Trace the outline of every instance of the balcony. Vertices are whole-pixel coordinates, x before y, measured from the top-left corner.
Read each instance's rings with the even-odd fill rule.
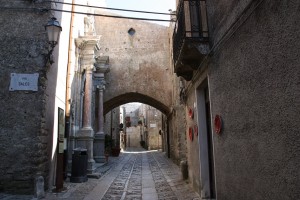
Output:
[[[177,19],[173,35],[173,52],[174,70],[177,75],[182,77],[189,82],[193,76],[193,71],[198,69],[199,66],[204,57],[208,54],[209,50],[208,35],[208,31],[206,11],[206,2],[203,0],[180,0],[177,10]]]

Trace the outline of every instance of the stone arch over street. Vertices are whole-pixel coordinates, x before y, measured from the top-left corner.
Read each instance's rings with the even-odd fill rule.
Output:
[[[156,108],[156,109],[160,110],[163,114],[167,115],[170,113],[170,109],[168,106],[161,102],[149,96],[139,93],[130,92],[115,97],[109,100],[104,102],[104,114],[105,114],[114,108],[122,105],[127,103],[134,102],[138,102],[149,105]]]
[[[169,114],[172,104],[173,75],[173,71],[171,63],[169,28],[164,26],[147,22],[131,20],[127,20],[116,18],[108,18],[95,16],[95,30],[97,35],[101,36],[99,43],[99,47],[96,52],[96,56],[105,57],[109,57],[109,72],[105,74],[105,90],[103,94],[104,110],[104,114],[113,108],[122,104],[132,102],[140,102],[155,107],[165,114]],[[100,14],[105,11],[96,10]],[[130,34],[133,30],[135,34]]]
[[[128,92],[115,97],[105,102],[103,106],[104,113],[105,119],[112,120],[112,116],[120,116],[120,114],[115,114],[119,111],[116,110],[123,110],[123,121],[119,121],[119,123],[126,124],[126,127],[131,127],[127,134],[127,128],[123,136],[123,131],[119,137],[117,133],[115,138],[126,138],[124,143],[122,139],[120,142],[122,150],[127,147],[137,146],[141,145],[143,147],[147,149],[162,149],[170,154],[169,136],[168,125],[168,119],[171,112],[170,108],[166,105],[158,100],[146,95],[140,93],[132,92]],[[131,103],[140,103],[143,105],[134,111],[126,112],[126,105]],[[117,129],[116,125],[112,125],[108,130],[106,127],[107,132]],[[131,125],[127,126],[127,122],[125,116],[131,117],[129,121]],[[137,124],[137,117],[140,122]],[[108,124],[112,124],[111,120]],[[143,141],[145,143],[138,143]]]
[[[86,35],[76,38],[75,42],[78,54],[78,61],[77,65],[80,72],[84,70],[86,75],[85,82],[78,82],[82,87],[74,88],[72,95],[73,105],[79,105],[71,113],[71,118],[74,122],[71,128],[70,140],[69,157],[69,163],[71,163],[72,151],[73,147],[78,147],[86,149],[89,156],[87,169],[88,173],[94,173],[96,164],[105,161],[105,137],[104,122],[106,121],[103,116],[113,109],[121,105],[132,102],[138,102],[149,105],[159,110],[168,117],[170,113],[172,103],[173,77],[173,71],[171,65],[169,35],[169,28],[162,26],[143,22],[129,21],[125,24],[122,20],[113,18],[111,19],[95,17],[95,34],[92,29],[87,30]],[[92,26],[94,19],[86,17],[87,26]],[[135,35],[127,34],[132,27],[135,31]],[[77,76],[78,80],[74,78],[75,82],[78,81],[83,77]],[[78,98],[77,94],[80,94],[82,98]],[[119,31],[114,31],[117,26]],[[167,133],[166,129],[163,133]],[[118,133],[115,139],[118,138]]]

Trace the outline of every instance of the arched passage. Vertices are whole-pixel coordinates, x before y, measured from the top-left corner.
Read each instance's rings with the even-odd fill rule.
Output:
[[[104,115],[115,108],[124,104],[135,102],[143,103],[155,108],[160,111],[163,115],[161,119],[162,138],[162,142],[163,150],[167,152],[168,157],[170,157],[170,142],[169,127],[168,123],[171,110],[168,106],[157,100],[153,98],[143,94],[135,92],[129,92],[117,96],[108,100],[104,102]]]
[[[106,84],[103,96],[104,106],[104,115],[113,108],[126,103],[133,102],[139,102],[150,105],[158,109],[163,113],[168,115],[172,104],[173,74],[170,58],[169,28],[167,27],[147,22],[127,20],[115,18],[95,17],[95,27],[97,35],[101,35],[100,47],[96,53],[99,56],[105,56],[109,57],[109,72],[105,74],[105,78]]]
[[[156,108],[162,112],[163,114],[168,115],[170,112],[170,108],[162,103],[153,98],[143,94],[131,92],[130,93],[126,93],[115,97],[109,100],[104,102],[104,114],[105,114],[114,108],[127,103],[134,102],[138,102],[150,105],[151,106]]]
[[[169,29],[170,28],[150,23],[127,20],[125,24],[123,19],[111,18],[95,17],[95,24],[96,36],[88,36],[79,38],[76,43],[79,54],[79,61],[78,65],[80,70],[94,68],[93,77],[88,83],[90,88],[85,87],[83,92],[78,86],[73,94],[72,102],[76,110],[72,110],[72,116],[71,120],[74,121],[70,130],[74,131],[70,136],[71,144],[69,150],[70,159],[73,147],[79,147],[89,149],[88,155],[92,157],[89,163],[89,170],[92,171],[95,166],[93,160],[100,163],[104,157],[105,144],[104,135],[109,132],[114,133],[118,132],[120,123],[112,124],[118,120],[109,120],[113,117],[120,118],[117,114],[117,107],[124,104],[132,102],[139,102],[153,107],[160,111],[165,115],[163,121],[165,131],[161,134],[168,135],[165,138],[169,138],[168,131],[173,92],[173,70],[170,62],[171,56],[169,37]],[[89,122],[89,126],[85,127],[80,123],[85,120]],[[79,95],[83,96],[83,105],[81,105]],[[84,119],[80,119],[80,113],[84,113]],[[113,140],[118,141],[118,134]],[[111,110],[110,117],[102,117],[109,114]],[[134,34],[130,34],[132,29],[135,30]],[[89,144],[85,143],[87,138],[89,139]],[[168,139],[164,142],[168,145]],[[88,110],[84,107],[92,108]],[[81,80],[80,75],[77,79]],[[101,35],[101,42],[99,39]]]

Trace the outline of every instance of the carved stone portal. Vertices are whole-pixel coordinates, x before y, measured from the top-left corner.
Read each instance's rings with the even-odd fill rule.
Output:
[[[93,173],[95,169],[95,162],[93,153],[94,147],[93,148],[94,142],[94,131],[92,127],[92,103],[93,81],[93,72],[95,60],[95,50],[99,41],[99,37],[95,36],[84,36],[76,39],[76,44],[80,51],[80,62],[81,66],[85,71],[85,85],[84,90],[83,111],[82,127],[77,133],[75,137],[76,139],[76,147],[79,147],[87,149],[88,159],[88,163],[87,170],[89,174]]]

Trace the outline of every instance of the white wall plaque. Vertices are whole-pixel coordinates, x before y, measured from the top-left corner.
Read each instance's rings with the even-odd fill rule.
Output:
[[[39,75],[38,73],[30,74],[23,74],[11,73],[11,79],[9,89],[9,91],[21,90],[34,91],[38,91],[38,79]]]
[[[152,123],[152,125],[150,122],[150,128],[156,128],[156,124]]]

